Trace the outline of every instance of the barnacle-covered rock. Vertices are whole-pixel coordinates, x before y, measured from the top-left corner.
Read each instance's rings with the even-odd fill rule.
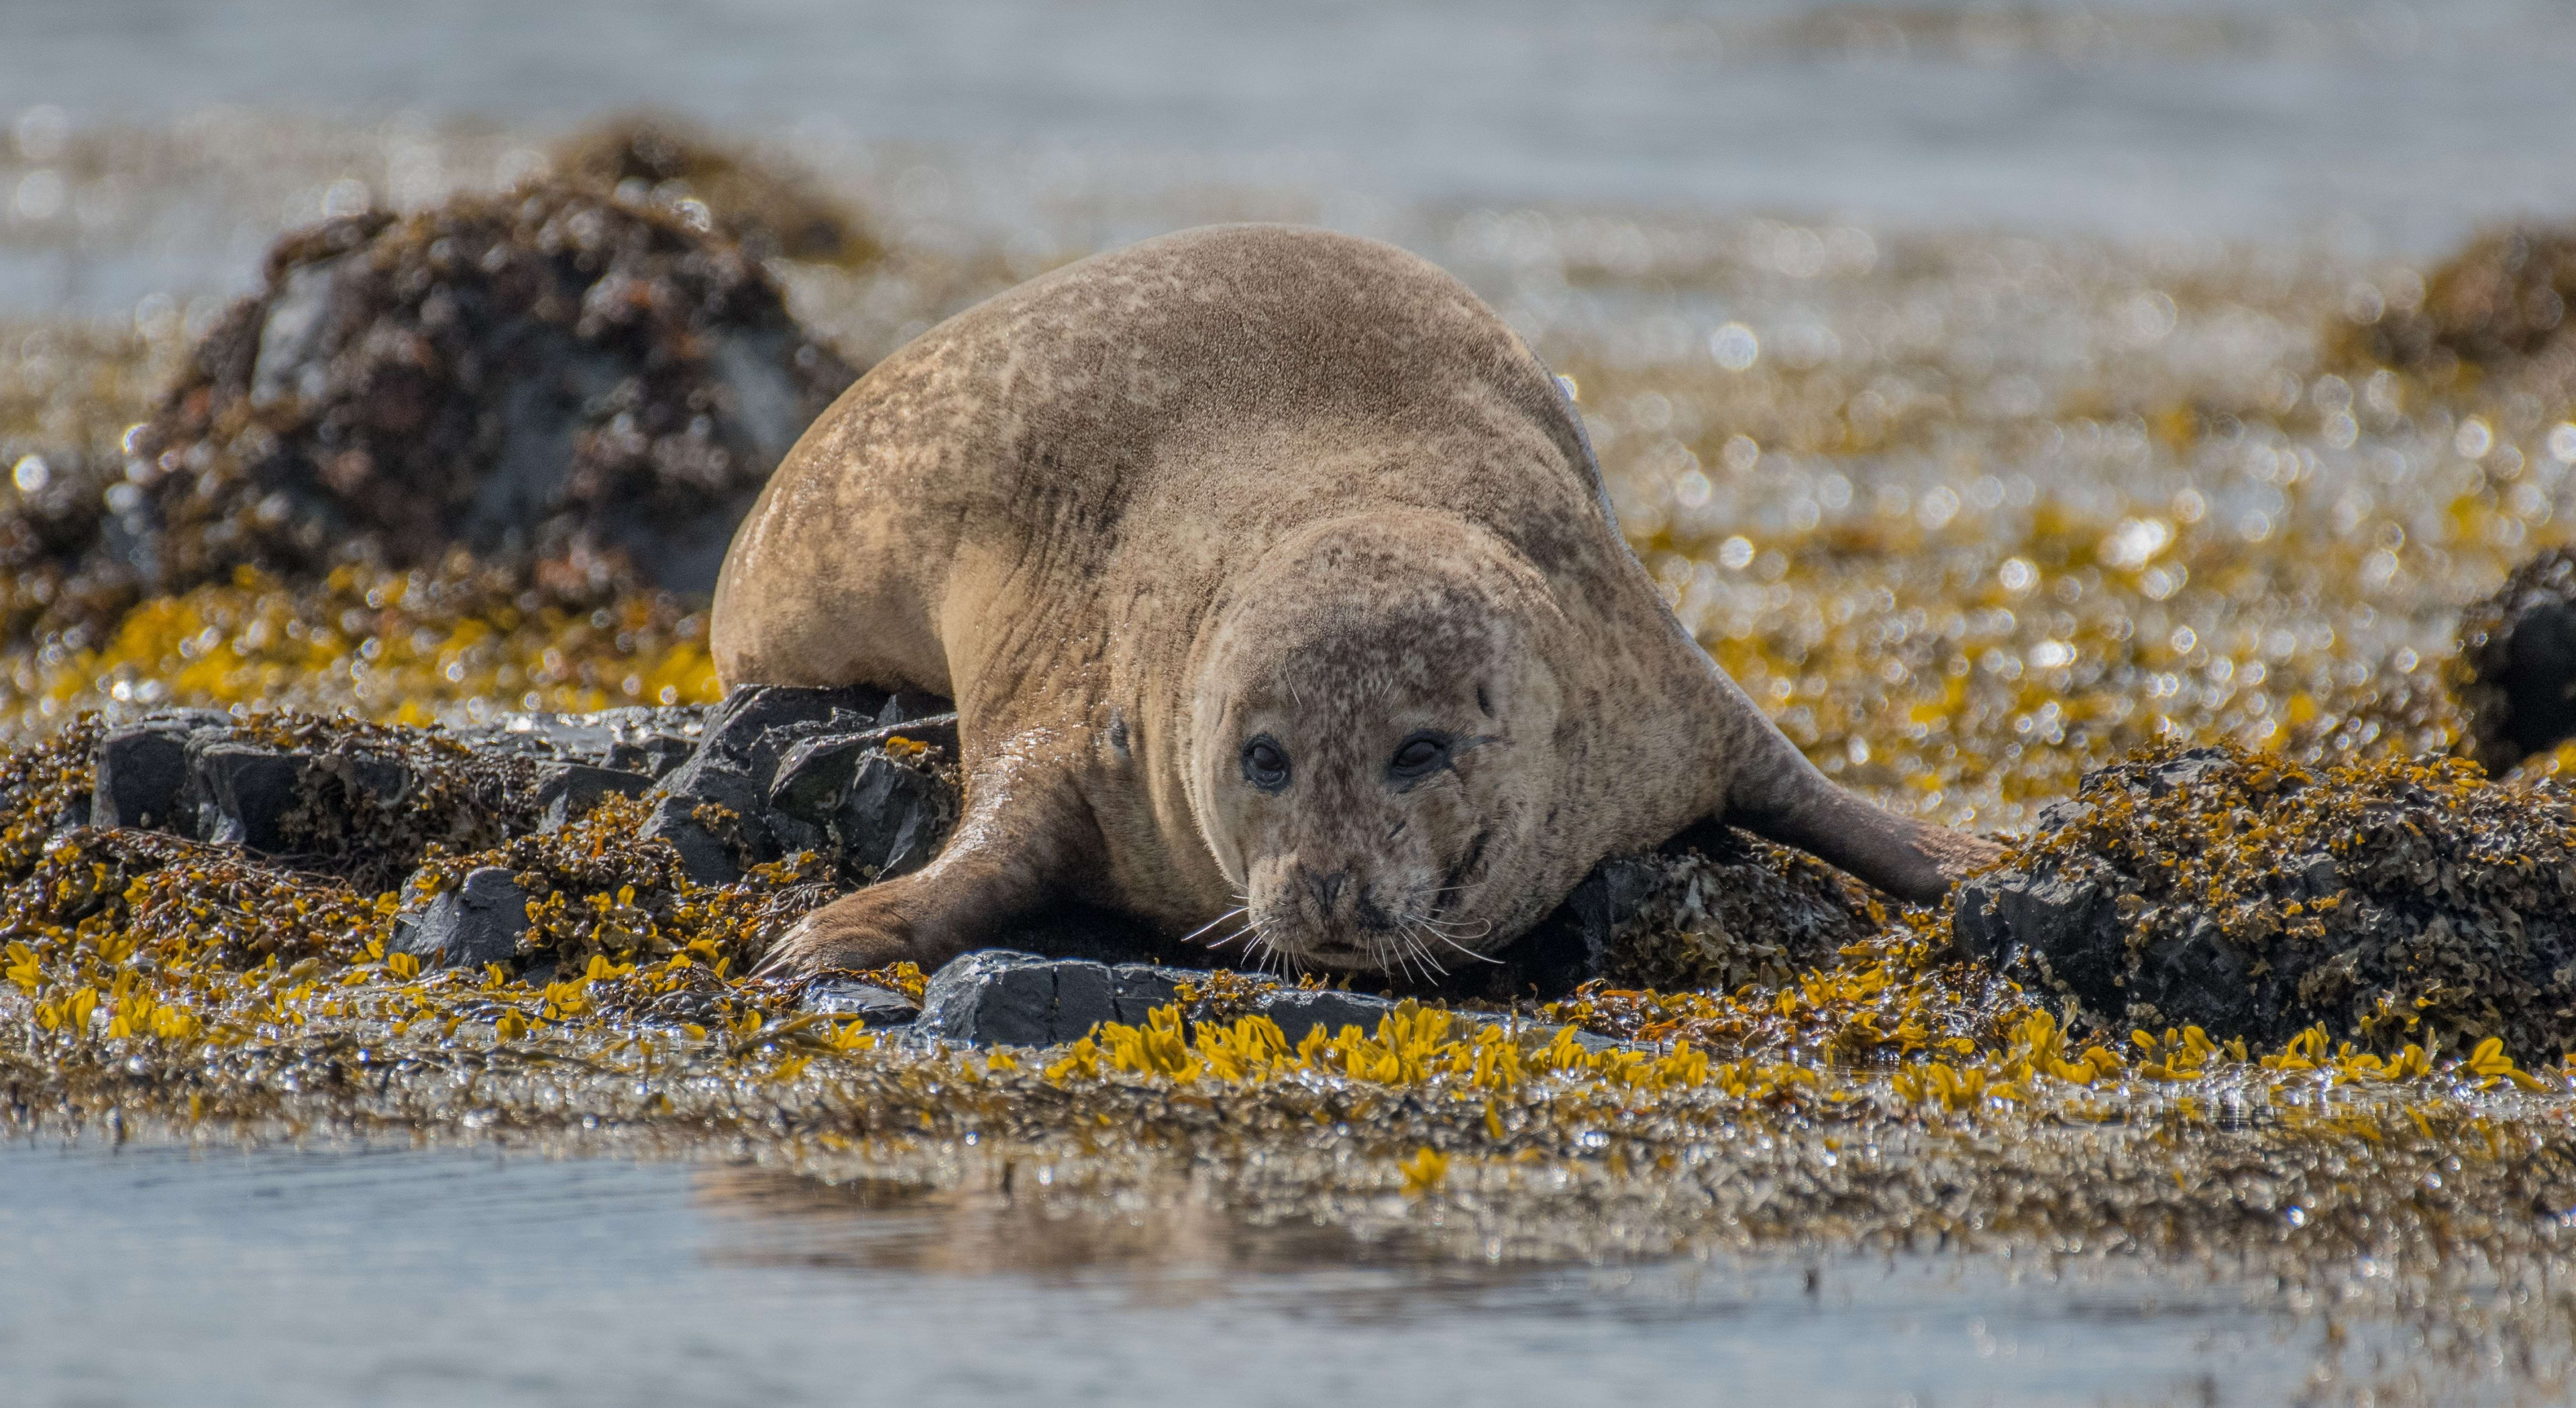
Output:
[[[203,339],[150,422],[131,436],[120,483],[64,483],[59,494],[15,506],[20,525],[0,527],[0,554],[13,577],[0,600],[0,632],[12,637],[78,626],[95,632],[144,594],[177,592],[249,567],[295,580],[359,558],[401,567],[436,562],[453,547],[541,564],[540,582],[577,595],[620,580],[709,592],[733,527],[808,420],[852,379],[852,371],[799,327],[757,261],[730,240],[666,211],[578,183],[539,183],[402,217],[377,212],[334,220],[287,237],[270,253],[264,285]]]
[[[1962,885],[1952,923],[1960,949],[2030,983],[2076,998],[2095,1020],[2124,1028],[2196,1024],[2214,1034],[2272,1043],[2319,1023],[2335,1037],[2388,1048],[2411,1040],[2462,1050],[2489,1036],[2528,1056],[2576,1049],[2576,819],[2560,787],[2491,784],[2471,762],[2386,760],[2312,771],[2235,748],[2185,750],[2170,746],[2089,775],[2077,797],[2049,808],[2038,831],[1994,870]]]

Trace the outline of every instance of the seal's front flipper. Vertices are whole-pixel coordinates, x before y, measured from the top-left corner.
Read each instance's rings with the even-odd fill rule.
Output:
[[[1906,902],[1927,905],[1939,902],[1960,877],[2000,856],[2002,848],[1984,838],[1889,813],[1834,785],[1783,740],[1779,750],[1786,755],[1746,780],[1725,810],[1721,819],[1773,841],[1803,849]]]
[[[965,811],[941,854],[920,871],[862,888],[804,916],[775,943],[756,971],[765,976],[801,977],[832,969],[866,970],[908,960],[928,973],[970,949],[994,945],[1010,922],[1034,912],[1066,888],[1082,857],[1098,852],[1096,827],[1075,789],[1059,780],[1016,779],[987,772],[969,779]]]

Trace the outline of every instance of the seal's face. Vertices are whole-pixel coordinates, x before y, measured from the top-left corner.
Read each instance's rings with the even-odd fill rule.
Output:
[[[1218,944],[1284,966],[1422,973],[1446,970],[1498,946],[1527,923],[1555,877],[1533,855],[1556,783],[1557,685],[1532,643],[1524,593],[1366,552],[1334,562],[1330,589],[1265,598],[1249,603],[1227,627],[1202,682],[1193,778],[1202,828],[1245,909],[1239,922],[1210,929]]]

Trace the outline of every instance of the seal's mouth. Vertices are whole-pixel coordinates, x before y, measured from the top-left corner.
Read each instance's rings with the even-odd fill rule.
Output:
[[[1459,918],[1465,885],[1419,886],[1398,904],[1388,904],[1363,887],[1345,895],[1327,887],[1307,887],[1283,884],[1247,907],[1243,931],[1246,956],[1265,966],[1275,964],[1289,971],[1306,968],[1383,973],[1423,981],[1439,979],[1466,964],[1496,962],[1477,945],[1493,931],[1491,922]]]

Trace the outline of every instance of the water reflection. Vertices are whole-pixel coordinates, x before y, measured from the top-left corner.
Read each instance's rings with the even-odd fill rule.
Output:
[[[752,1169],[501,1158],[490,1152],[0,1146],[0,1360],[13,1404],[807,1403],[930,1397],[940,1402],[1155,1403],[1222,1390],[1232,1402],[1300,1404],[1358,1394],[1418,1402],[1796,1401],[1803,1404],[2275,1403],[2311,1386],[2328,1402],[2368,1387],[2384,1402],[2478,1399],[2445,1365],[2409,1366],[2415,1342],[2347,1306],[2336,1320],[2219,1272],[2117,1261],[1884,1257],[1793,1250],[1621,1266],[1507,1267],[1421,1261],[1412,1250],[1311,1227],[1250,1227],[1178,1184],[1125,1201],[990,1185],[947,1193],[868,1183],[827,1185]]]

